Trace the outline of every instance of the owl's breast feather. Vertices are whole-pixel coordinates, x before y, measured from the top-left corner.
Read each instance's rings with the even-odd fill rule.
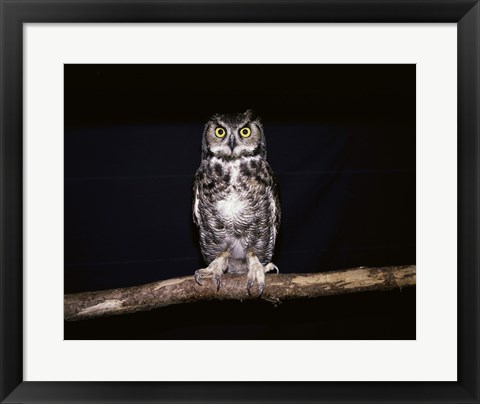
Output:
[[[216,206],[217,210],[225,219],[230,220],[234,220],[240,217],[246,208],[246,203],[235,193],[230,193],[226,198],[221,200],[217,202]]]

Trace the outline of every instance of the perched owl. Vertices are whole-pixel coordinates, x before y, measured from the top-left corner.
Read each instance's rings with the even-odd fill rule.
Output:
[[[265,289],[265,273],[274,270],[278,273],[278,269],[271,261],[281,216],[277,181],[272,170],[266,160],[266,144],[262,124],[250,109],[243,113],[213,115],[205,125],[202,144],[202,160],[194,179],[193,220],[199,226],[201,251],[208,267],[195,271],[195,279],[200,285],[202,277],[212,276],[218,291],[223,273],[247,273],[247,290],[250,295],[256,282],[260,297]]]

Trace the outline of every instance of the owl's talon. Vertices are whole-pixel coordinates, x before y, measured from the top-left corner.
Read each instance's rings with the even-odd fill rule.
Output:
[[[230,254],[229,252],[224,252],[220,254],[211,262],[207,268],[202,268],[197,270],[194,274],[194,278],[197,283],[202,286],[201,279],[205,277],[213,277],[213,281],[216,286],[217,291],[219,290],[221,281],[221,275],[227,271],[228,265],[228,258]]]
[[[265,273],[269,272],[274,271],[277,273],[275,274],[279,274],[279,270],[277,266],[274,264],[270,262],[265,267]]]
[[[266,284],[262,283],[258,285],[259,294],[258,296],[259,298],[262,297],[263,293],[265,289],[265,285]]]
[[[247,291],[250,297],[251,295],[252,297],[251,288],[252,288],[254,283],[253,280],[249,279],[247,282]]]
[[[195,271],[194,276],[194,278],[197,284],[201,286],[202,286],[202,283],[200,282],[201,276],[198,272],[199,271]]]
[[[221,280],[220,276],[216,275],[218,276],[214,276],[214,284],[215,282],[217,292],[218,292],[220,288]]]

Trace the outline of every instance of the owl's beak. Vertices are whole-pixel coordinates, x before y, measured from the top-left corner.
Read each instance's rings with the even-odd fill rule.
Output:
[[[233,153],[233,151],[236,146],[236,141],[234,136],[231,136],[229,140],[229,147],[230,147],[232,151]]]

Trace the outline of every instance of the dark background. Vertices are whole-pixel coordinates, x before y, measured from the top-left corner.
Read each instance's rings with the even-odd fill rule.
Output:
[[[351,267],[415,264],[415,189],[416,185],[415,156],[415,65],[65,65],[65,293],[128,286],[190,274],[202,266],[197,233],[191,218],[191,189],[193,176],[200,163],[200,146],[204,124],[212,113],[238,112],[252,107],[262,118],[267,141],[268,160],[279,180],[282,199],[282,221],[274,261],[283,273],[327,271]],[[152,312],[65,324],[65,339],[191,339],[415,339],[415,287],[398,292],[374,292],[317,299],[284,302],[277,308],[266,302],[210,302],[166,308]]]

